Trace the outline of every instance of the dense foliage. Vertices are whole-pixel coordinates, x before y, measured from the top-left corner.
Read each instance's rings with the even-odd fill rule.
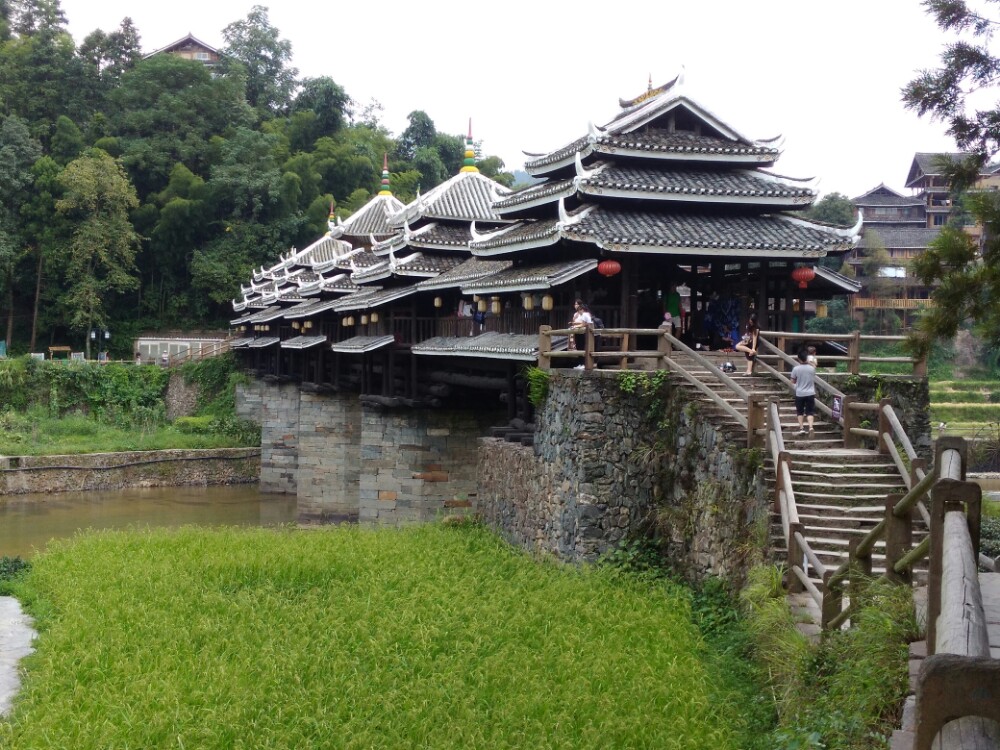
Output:
[[[911,263],[915,274],[924,284],[937,284],[932,296],[935,303],[918,322],[918,331],[911,343],[917,349],[926,350],[934,338],[951,337],[968,319],[974,322],[981,336],[990,343],[995,357],[1000,350],[1000,307],[995,303],[1000,295],[1000,194],[994,191],[968,193],[963,202],[956,199],[976,184],[979,175],[1000,149],[1000,104],[984,101],[990,89],[996,85],[1000,59],[991,49],[998,20],[984,12],[989,6],[973,6],[963,0],[924,0],[923,4],[942,30],[958,36],[944,48],[939,69],[923,71],[903,88],[903,100],[909,108],[943,121],[959,148],[971,155],[963,160],[942,159],[941,172],[949,177],[956,201],[969,216],[954,215],[954,226],[945,227],[929,249]],[[963,231],[961,225],[970,219],[984,227],[982,243]]]
[[[0,454],[12,455],[219,447],[235,445],[259,446],[260,426],[237,418],[235,411],[235,385],[243,379],[231,354],[184,365],[180,370],[186,381],[198,386],[198,414],[187,421],[178,420],[168,425],[164,400],[171,372],[160,367],[112,363],[101,365],[88,361],[56,362],[35,360],[28,357],[0,360]]]
[[[215,69],[165,53],[143,59],[139,31],[127,17],[115,31],[93,30],[78,47],[70,36],[58,0],[21,0],[0,5],[0,309],[5,329],[0,335],[11,352],[39,351],[54,343],[82,350],[92,328],[111,330],[110,352],[129,359],[133,335],[146,329],[215,327],[232,317],[229,303],[255,267],[270,263],[290,247],[303,247],[323,232],[331,205],[343,217],[363,205],[378,189],[383,158],[387,153],[395,195],[406,202],[456,173],[464,156],[464,138],[439,132],[424,111],[413,111],[406,130],[396,138],[379,122],[377,101],[361,111],[347,92],[330,77],[300,79],[291,64],[292,47],[269,22],[267,9],[259,5],[223,30],[222,59]],[[496,156],[480,160],[483,173],[509,184],[513,179]]]
[[[201,530],[87,534],[69,542],[56,542],[36,558],[16,592],[36,619],[40,631],[13,714],[0,721],[0,744],[7,748],[231,747],[636,748],[761,748],[772,717],[766,695],[744,679],[740,656],[714,650],[698,630],[693,612],[718,612],[709,603],[692,604],[691,595],[680,587],[603,568],[577,568],[540,563],[476,526],[429,526],[378,532],[343,526],[321,531]],[[725,617],[713,617],[703,629],[726,628]]]

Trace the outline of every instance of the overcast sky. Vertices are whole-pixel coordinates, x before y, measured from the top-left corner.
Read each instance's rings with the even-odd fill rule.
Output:
[[[899,90],[917,70],[936,66],[945,38],[917,0],[735,0],[599,2],[592,0],[507,0],[503,2],[411,1],[388,0],[317,4],[287,0],[269,5],[269,21],[291,45],[300,77],[331,76],[361,106],[375,98],[384,106],[383,124],[396,136],[406,127],[408,112],[423,108],[443,133],[464,134],[469,117],[486,153],[501,155],[509,169],[520,168],[527,152],[546,152],[585,134],[589,120],[601,126],[616,113],[618,97],[631,98],[645,91],[650,74],[655,86],[667,82],[684,66],[686,93],[750,139],[785,135],[783,154],[774,171],[794,177],[820,177],[820,192],[838,191],[854,197],[882,183],[901,191],[915,152],[955,150],[941,123],[920,119],[901,105]],[[78,41],[95,28],[111,31],[128,15],[139,30],[144,52],[156,50],[190,33],[212,46],[223,46],[222,28],[247,16],[253,3],[240,0],[172,0],[166,4],[129,0],[61,0],[71,32]]]

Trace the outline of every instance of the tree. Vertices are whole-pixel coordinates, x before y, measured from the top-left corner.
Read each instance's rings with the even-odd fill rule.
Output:
[[[408,125],[397,141],[396,153],[402,158],[411,161],[415,158],[417,150],[423,147],[432,147],[437,133],[434,123],[426,113],[420,110],[415,110],[408,115]]]
[[[180,161],[197,174],[208,175],[212,137],[250,122],[253,115],[243,100],[241,83],[236,80],[213,76],[203,64],[170,55],[157,55],[142,62],[123,76],[121,85],[109,95],[108,134],[117,137],[123,160],[140,195],[144,197],[163,189],[174,166]]]
[[[844,226],[852,226],[856,220],[857,208],[851,200],[839,192],[833,192],[825,195],[804,213],[808,218],[817,221]]]
[[[240,75],[244,78],[246,99],[262,119],[269,119],[287,110],[291,102],[296,86],[297,69],[288,65],[292,57],[291,42],[279,38],[279,31],[269,24],[268,8],[255,4],[246,19],[229,24],[222,32],[227,46],[223,49],[222,67],[225,73]]]
[[[20,217],[20,207],[29,200],[32,180],[31,166],[41,154],[41,147],[30,135],[27,124],[19,118],[12,116],[5,119],[0,127],[0,279],[6,288],[6,298],[8,313],[5,338],[7,349],[11,344],[13,329],[14,303],[14,289],[13,276],[15,266],[23,250],[24,242]]]
[[[332,78],[331,77],[307,78],[302,82],[302,87],[292,103],[291,108],[292,114],[308,111],[315,113],[314,131],[308,141],[310,147],[318,137],[334,135],[345,126],[351,103],[351,99],[343,88],[334,82]]]
[[[66,282],[66,291],[62,300],[71,329],[85,334],[93,327],[107,327],[106,306],[110,295],[124,292],[138,287],[134,260],[140,241],[129,219],[129,212],[138,206],[137,196],[121,164],[101,150],[93,149],[68,165],[59,177],[65,193],[56,203],[57,212],[76,221],[62,259]],[[89,338],[85,335],[86,349],[89,357]]]
[[[944,122],[959,148],[972,154],[968,160],[946,164],[945,173],[949,176],[954,191],[959,192],[974,186],[982,167],[1000,150],[1000,106],[982,107],[982,91],[996,85],[1000,72],[1000,61],[987,46],[999,22],[973,10],[962,0],[924,0],[924,5],[942,30],[966,36],[947,45],[942,55],[940,69],[922,71],[902,89],[903,101],[908,108]],[[995,301],[1000,298],[1000,194],[978,192],[967,196],[965,204],[972,218],[983,226],[982,247],[958,227],[945,227],[927,250],[912,263],[913,270],[922,283],[935,286],[932,296],[934,303],[919,319],[909,345],[918,353],[928,353],[935,338],[951,338],[967,320],[973,321],[978,333],[995,347],[1000,347],[1000,307]]]

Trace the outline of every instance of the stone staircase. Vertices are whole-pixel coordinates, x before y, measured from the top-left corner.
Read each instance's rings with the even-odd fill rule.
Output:
[[[817,413],[813,436],[799,436],[793,396],[788,386],[768,374],[743,375],[745,361],[730,354],[708,353],[713,367],[730,360],[737,366],[737,372],[728,375],[741,387],[768,400],[777,399],[784,443],[791,459],[791,476],[799,517],[810,545],[825,566],[836,568],[847,559],[849,540],[862,538],[883,519],[886,496],[891,493],[904,494],[907,490],[892,459],[873,450],[843,448],[842,428]],[[746,445],[746,431],[728,414],[687,381],[680,381],[679,386],[688,390],[704,415],[724,431],[735,444]],[[742,414],[746,415],[747,405],[703,365],[682,354],[674,354],[673,359]],[[773,514],[770,557],[777,562],[784,562],[788,556],[779,516]],[[765,454],[765,475],[769,497],[774,493],[775,472],[769,449]],[[873,574],[884,572],[884,543],[878,542],[873,555]],[[801,609],[811,611],[818,621],[818,609],[801,602]],[[919,543],[924,532],[917,532],[913,544]],[[811,579],[819,585],[819,579],[810,568]]]

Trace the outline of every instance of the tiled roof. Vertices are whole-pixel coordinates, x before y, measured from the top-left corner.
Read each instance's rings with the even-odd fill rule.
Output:
[[[337,260],[352,249],[349,243],[327,235],[322,238],[295,257],[295,262],[301,265],[309,267],[314,271],[321,272],[334,266]]]
[[[247,345],[251,348],[262,348],[271,346],[278,343],[281,340],[277,337],[258,337]]]
[[[533,361],[537,359],[539,336],[535,334],[524,335],[491,332],[472,337],[433,337],[411,347],[412,353],[423,355],[476,357],[481,358],[495,358],[512,360]]]
[[[923,201],[916,197],[907,197],[882,184],[860,196],[850,199],[857,206],[918,206],[923,205]]]
[[[321,287],[322,291],[351,292],[357,290],[357,286],[351,279],[349,273],[340,273],[331,277],[323,279],[321,283]]]
[[[377,195],[346,219],[338,223],[332,231],[335,236],[361,237],[367,240],[370,235],[385,236],[394,233],[396,229],[389,225],[389,218],[405,208],[404,204],[393,195]]]
[[[383,257],[392,252],[398,253],[408,247],[416,249],[438,249],[453,250],[457,249],[466,250],[468,245],[472,238],[471,223],[451,224],[444,224],[437,222],[430,222],[412,231],[401,230],[392,236],[374,245],[372,249],[376,256]]]
[[[941,175],[942,172],[938,162],[942,160],[946,160],[952,163],[961,162],[972,155],[966,152],[955,152],[951,153],[916,153],[907,176],[905,186],[913,187],[919,184],[925,176]]]
[[[352,274],[352,279],[358,283],[377,280],[392,276],[403,277],[414,276],[423,278],[434,277],[451,269],[460,264],[463,259],[458,256],[416,252],[407,256],[390,258],[382,262]]]
[[[476,220],[495,221],[501,218],[492,210],[492,204],[510,194],[509,189],[478,172],[461,172],[416,199],[390,219],[390,223],[398,229],[406,222],[414,222],[418,219],[446,219],[472,221]]]
[[[631,153],[658,154],[674,154],[695,160],[700,156],[751,158],[757,161],[772,162],[778,158],[779,150],[771,144],[734,141],[706,134],[698,134],[688,131],[670,131],[659,128],[651,128],[646,130],[620,134],[609,134],[598,137],[594,149],[600,153],[614,154],[623,150]]]
[[[286,349],[303,349],[312,347],[326,342],[328,338],[324,335],[315,335],[311,336],[300,336],[281,342],[281,348]]]
[[[383,260],[369,250],[360,249],[356,249],[336,261],[336,268],[346,271],[353,271],[356,269],[366,268],[381,262]]]
[[[494,204],[494,209],[500,214],[521,210],[531,206],[546,204],[557,199],[568,197],[576,192],[576,187],[573,179],[544,182],[527,187],[514,193],[510,196]]]
[[[860,291],[862,286],[861,282],[828,268],[818,265],[813,267],[818,279],[824,279],[834,286],[848,293],[855,293]]]
[[[232,348],[248,348],[250,343],[254,340],[253,337],[239,337],[241,338],[236,338],[231,341],[230,346]]]
[[[651,128],[647,130],[618,135],[602,134],[592,140],[587,137],[581,138],[554,152],[526,161],[525,168],[529,174],[545,174],[554,165],[566,165],[571,163],[578,151],[583,158],[595,153],[606,155],[623,155],[653,158],[693,161],[747,162],[755,164],[770,164],[777,160],[780,151],[771,144],[747,143],[684,131],[671,132],[663,129]]]
[[[542,290],[552,288],[575,278],[596,268],[598,261],[593,259],[580,260],[529,266],[515,266],[480,279],[462,284],[462,294],[493,293]]]
[[[239,325],[252,322],[260,322],[258,315],[268,315],[275,311],[281,311],[283,308],[279,306],[271,306],[262,310],[256,309],[236,319],[230,321],[230,325]],[[274,318],[268,318],[269,320]]]
[[[866,227],[859,246],[865,248],[871,247],[870,241],[873,234],[878,236],[885,248],[902,249],[926,248],[940,233],[940,228],[875,227]]]
[[[485,256],[527,248],[539,247],[556,243],[560,239],[559,228],[559,223],[557,219],[546,219],[535,221],[526,221],[518,223],[490,235],[484,239],[469,243],[473,256]]]
[[[578,221],[562,229],[562,235],[569,239],[592,243],[609,250],[641,252],[650,251],[689,254],[751,255],[793,257],[820,257],[828,252],[847,250],[851,245],[850,240],[803,220],[779,214],[751,216],[630,211],[603,207],[599,207]]]
[[[371,309],[410,295],[418,291],[415,286],[405,286],[386,289],[373,289],[372,293],[367,293],[367,288],[338,300],[332,309],[338,312]]]
[[[331,349],[336,352],[347,353],[365,353],[392,344],[395,336],[389,335],[382,336],[357,336],[338,342],[332,344]]]
[[[432,290],[459,287],[464,283],[510,268],[512,262],[508,260],[484,260],[477,258],[468,258],[457,266],[433,278],[418,282],[416,286],[422,290]]]

